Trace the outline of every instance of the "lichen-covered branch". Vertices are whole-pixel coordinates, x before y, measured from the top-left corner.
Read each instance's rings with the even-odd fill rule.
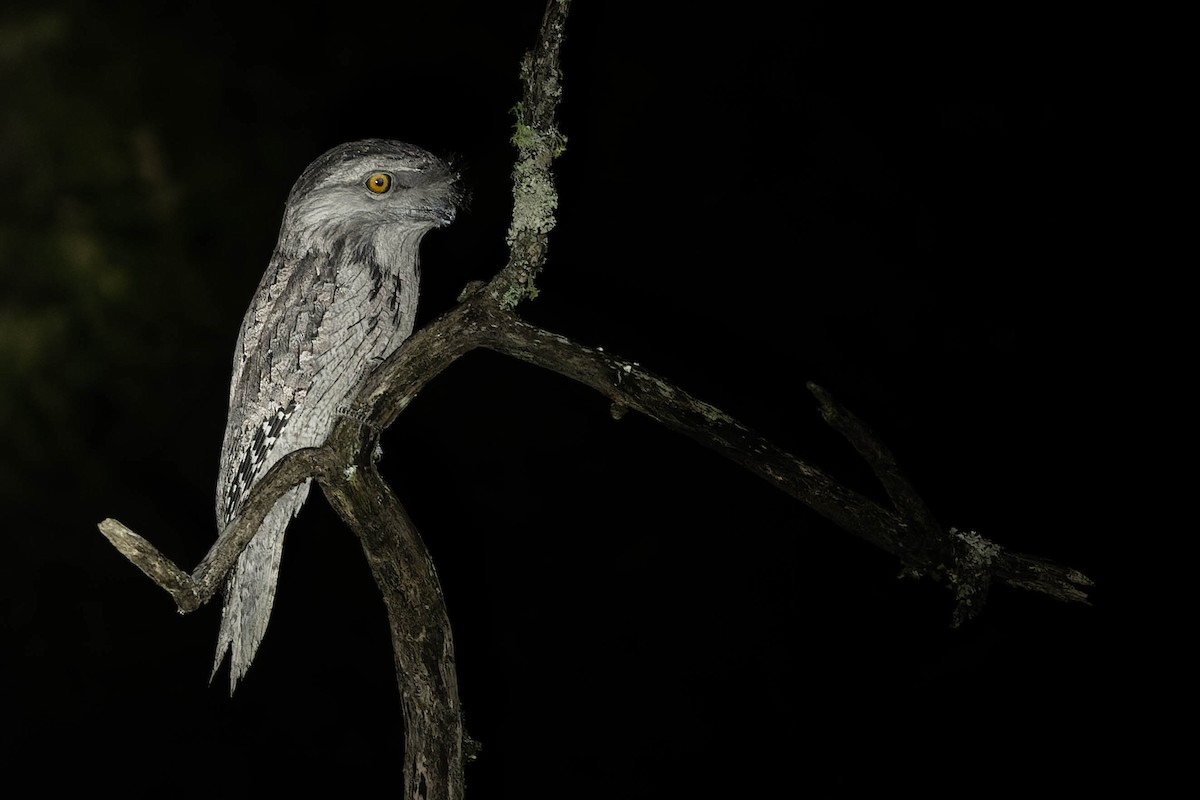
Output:
[[[485,294],[505,308],[513,309],[523,300],[536,298],[538,291],[534,282],[546,263],[549,233],[554,228],[558,197],[551,165],[565,150],[566,139],[557,126],[557,110],[562,93],[560,55],[570,0],[548,0],[537,47],[525,55],[521,65],[523,97],[513,110],[516,119],[512,141],[519,153],[513,170],[513,214],[507,237],[509,248],[509,262],[488,284]]]
[[[975,533],[943,528],[899,468],[889,449],[859,420],[817,384],[808,384],[827,422],[844,435],[867,460],[895,506],[889,509],[839,483],[831,474],[784,451],[717,408],[697,398],[631,360],[584,345],[532,325],[477,292],[419,331],[366,381],[352,409],[338,425],[325,449],[295,453],[280,461],[249,497],[258,517],[274,499],[308,475],[336,474],[331,465],[355,463],[355,453],[370,452],[373,433],[391,425],[431,380],[468,352],[480,348],[490,349],[576,380],[607,396],[617,409],[637,411],[729,458],[848,531],[899,557],[906,575],[948,579],[958,601],[955,619],[962,622],[978,611],[993,578],[1017,588],[1041,592],[1064,601],[1087,602],[1083,588],[1092,584],[1083,574],[1035,557],[1011,552]],[[175,597],[183,612],[206,601],[253,529],[253,518],[245,526],[230,526],[187,584],[185,575],[138,536],[119,546],[123,552],[142,554],[148,566],[138,565]]]
[[[473,349],[486,348],[557,373],[590,387],[611,400],[614,418],[634,410],[730,459],[841,527],[898,557],[904,574],[945,579],[955,595],[954,625],[978,613],[994,580],[1070,602],[1086,602],[1090,580],[1081,573],[1032,556],[1010,552],[973,531],[945,530],[902,472],[893,454],[866,426],[818,385],[809,384],[825,420],[848,440],[871,466],[890,500],[890,508],[842,485],[832,475],[782,450],[729,415],[628,359],[583,345],[525,322],[513,311],[520,301],[536,296],[535,278],[546,263],[547,244],[558,200],[551,167],[567,141],[557,129],[556,114],[562,90],[559,54],[569,0],[548,0],[538,45],[521,64],[525,91],[516,113],[513,221],[508,234],[509,260],[490,282],[469,287],[457,306],[417,332],[370,376],[324,446],[285,455],[247,494],[242,511],[191,574],[184,572],[143,538],[113,519],[98,526],[115,547],[172,596],[181,612],[191,611],[212,597],[278,497],[300,482],[315,477],[333,507],[358,536],[387,607],[406,722],[405,797],[439,800],[463,797],[462,765],[471,745],[462,728],[450,624],[431,557],[403,507],[374,469],[378,434],[392,424],[432,379]]]
[[[980,612],[993,579],[1014,587],[1043,593],[1062,601],[1087,603],[1087,596],[1081,587],[1094,585],[1079,571],[1060,567],[1040,558],[1011,552],[973,531],[962,531],[952,526],[946,533],[929,508],[900,469],[890,449],[857,417],[842,406],[822,387],[810,382],[807,387],[820,403],[823,420],[843,435],[868,463],[893,503],[897,512],[905,521],[906,542],[899,551],[904,575],[946,578],[954,593],[955,605],[951,624],[956,627]]]
[[[530,324],[476,294],[417,333],[369,379],[355,414],[385,428],[411,403],[430,380],[464,354],[481,346],[571,378],[607,396],[618,414],[635,410],[727,457],[846,530],[899,557],[904,575],[946,579],[955,595],[954,625],[978,613],[993,580],[1069,602],[1087,602],[1084,587],[1093,585],[1085,575],[1042,559],[1009,551],[974,532],[946,531],[903,473],[889,448],[823,387],[809,383],[825,420],[843,435],[868,462],[894,505],[890,509],[842,485],[825,471],[786,452],[715,407],[695,397],[631,360],[583,345]]]

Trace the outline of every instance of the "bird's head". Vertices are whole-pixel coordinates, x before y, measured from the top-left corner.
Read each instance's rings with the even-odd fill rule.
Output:
[[[284,220],[284,230],[326,234],[373,233],[382,228],[399,228],[422,232],[451,224],[464,199],[457,172],[447,163],[419,147],[393,140],[369,139],[339,145],[317,158],[296,181],[288,198]]]

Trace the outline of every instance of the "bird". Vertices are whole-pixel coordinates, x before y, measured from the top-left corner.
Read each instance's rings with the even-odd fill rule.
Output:
[[[234,353],[227,422],[221,452],[216,497],[217,530],[224,531],[238,516],[249,491],[279,459],[298,449],[322,445],[367,374],[412,335],[419,294],[419,245],[426,232],[452,224],[464,199],[459,175],[450,163],[416,146],[387,139],[366,139],[337,145],[314,160],[295,181],[286,201],[277,244],[242,322]],[[210,683],[229,654],[231,696],[251,664],[265,634],[276,591],[285,531],[308,497],[311,478],[284,493],[273,506],[225,580],[223,609]]]

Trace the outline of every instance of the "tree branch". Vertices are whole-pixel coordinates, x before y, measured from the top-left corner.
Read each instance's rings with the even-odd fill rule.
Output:
[[[102,533],[114,546],[174,599],[181,614],[191,612],[210,600],[279,497],[295,486],[313,477],[321,476],[332,466],[345,462],[338,453],[326,448],[309,448],[295,451],[275,464],[248,494],[241,513],[221,534],[191,575],[184,572],[145,539],[115,519],[109,518],[97,524]]]
[[[378,434],[392,424],[433,378],[471,350],[484,347],[576,380],[611,399],[614,418],[635,410],[725,456],[846,530],[899,557],[904,575],[945,578],[955,594],[954,625],[979,612],[993,580],[1070,602],[1087,602],[1088,577],[1043,559],[1008,551],[976,533],[943,528],[901,471],[892,453],[865,425],[820,387],[809,383],[824,419],[851,443],[877,475],[893,507],[889,509],[838,482],[826,472],[787,453],[719,409],[691,395],[632,361],[573,341],[525,322],[513,310],[522,301],[536,296],[535,279],[544,266],[558,200],[550,167],[566,145],[555,118],[561,93],[559,55],[569,0],[549,0],[537,46],[522,62],[523,98],[516,108],[514,198],[508,263],[488,282],[465,289],[458,305],[416,333],[369,377],[323,447],[291,453],[279,461],[248,493],[243,511],[189,576],[121,522],[106,518],[98,527],[114,546],[172,596],[181,612],[192,611],[212,597],[272,506],[284,492],[306,479],[315,478],[333,507],[358,536],[387,607],[406,724],[405,797],[460,798],[463,793],[462,760],[471,757],[472,744],[463,731],[450,624],[433,562],[413,523],[374,465]]]
[[[813,383],[807,385],[819,402],[823,418],[864,456],[895,508],[887,508],[845,486],[824,471],[786,452],[717,408],[693,396],[631,360],[580,344],[528,323],[477,293],[417,333],[372,376],[362,391],[355,415],[387,428],[434,377],[467,352],[483,347],[571,378],[603,394],[613,402],[614,416],[635,410],[727,457],[846,530],[901,558],[903,575],[947,578],[956,595],[955,626],[979,611],[992,578],[1017,588],[1040,592],[1063,601],[1087,603],[1083,587],[1093,585],[1085,575],[1036,557],[1010,552],[975,533],[944,529],[900,469],[889,448],[824,389]]]
[[[459,699],[451,624],[432,557],[407,512],[373,465],[374,437],[365,426],[356,426],[355,435],[335,439],[334,451],[341,453],[360,445],[359,452],[369,456],[362,462],[324,475],[319,483],[331,505],[358,537],[387,610],[405,725],[404,798],[461,798],[464,793],[463,760],[473,757],[474,744],[465,734]]]
[[[485,292],[505,308],[514,309],[520,302],[537,296],[535,280],[545,265],[548,246],[548,236],[555,224],[554,212],[558,205],[558,194],[553,180],[552,163],[565,151],[566,141],[557,126],[557,109],[562,94],[560,55],[570,0],[549,0],[543,20],[537,46],[525,55],[521,67],[521,77],[524,89],[522,99],[513,110],[516,120],[512,142],[519,152],[513,171],[513,215],[507,238],[510,251],[508,263],[488,284]]]

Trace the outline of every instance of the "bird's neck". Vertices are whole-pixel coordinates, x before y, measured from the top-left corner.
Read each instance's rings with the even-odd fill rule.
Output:
[[[420,240],[434,226],[430,224],[412,225],[391,224],[370,226],[348,225],[340,221],[333,221],[326,224],[286,230],[282,231],[277,249],[279,253],[295,254],[298,259],[309,260],[315,259],[335,264],[347,262],[372,265],[389,273],[395,273],[414,269],[418,259]]]

